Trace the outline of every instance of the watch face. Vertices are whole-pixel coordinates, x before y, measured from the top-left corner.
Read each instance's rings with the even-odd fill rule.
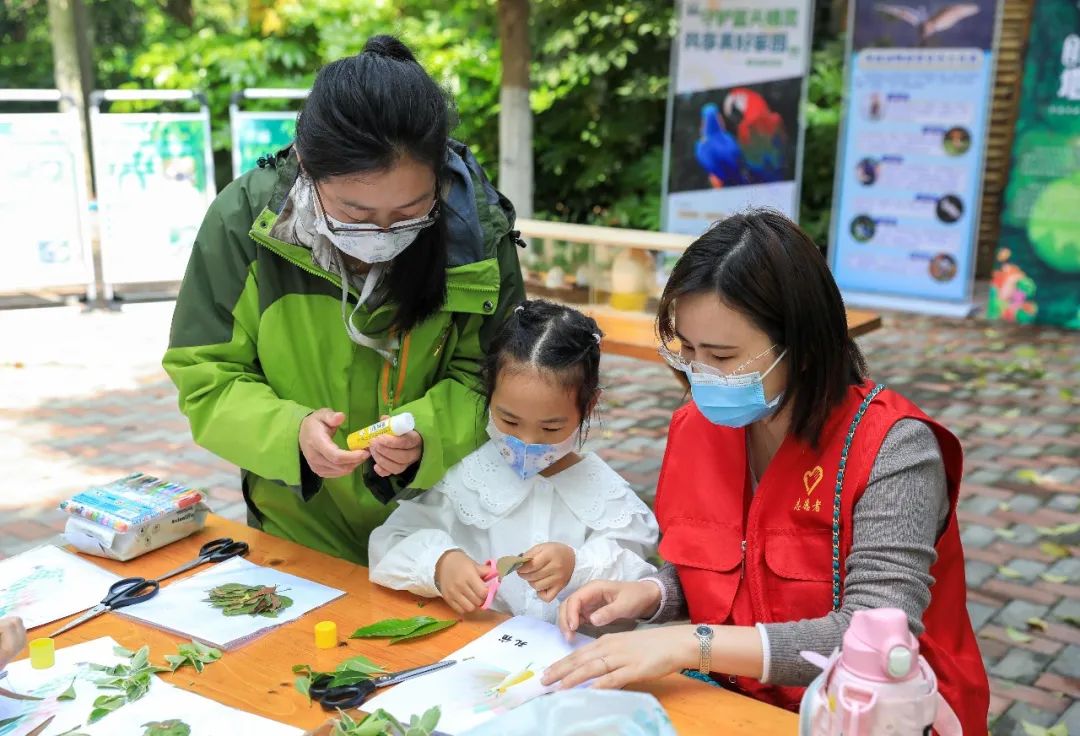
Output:
[[[699,625],[696,629],[695,633],[699,636],[712,638],[713,633],[711,628],[704,625]]]

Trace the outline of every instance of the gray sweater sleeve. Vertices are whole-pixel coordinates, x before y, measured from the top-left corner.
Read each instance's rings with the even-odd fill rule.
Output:
[[[840,645],[854,610],[896,606],[907,613],[912,632],[922,633],[922,615],[929,603],[932,580],[928,570],[936,560],[935,543],[947,520],[949,507],[943,459],[931,428],[917,420],[901,420],[890,430],[883,442],[864,494],[854,509],[852,549],[847,559],[842,609],[817,619],[761,625],[767,644],[767,683],[781,685],[807,685],[820,671],[801,658],[799,651],[810,650],[827,655]],[[667,563],[654,578],[663,591],[661,606],[649,623],[667,623],[687,616],[685,598],[674,567]]]

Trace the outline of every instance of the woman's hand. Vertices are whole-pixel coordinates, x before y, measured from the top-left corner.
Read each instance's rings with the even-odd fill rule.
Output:
[[[681,625],[606,635],[583,647],[549,667],[542,676],[544,686],[559,683],[559,689],[569,689],[596,677],[593,688],[620,688],[637,681],[655,679],[697,665],[698,645],[690,626]]]
[[[0,670],[4,669],[8,663],[18,655],[26,645],[26,631],[22,620],[17,617],[0,618]]]
[[[550,542],[536,545],[521,556],[531,559],[518,570],[518,575],[530,585],[544,602],[551,602],[568,584],[574,572],[576,561],[576,554],[573,548],[561,543]]]
[[[648,581],[627,582],[605,581],[592,581],[572,594],[563,603],[559,612],[558,625],[569,641],[581,624],[586,623],[599,627],[623,619],[651,618],[656,612],[661,602],[660,586]]]
[[[421,460],[423,452],[423,440],[421,435],[414,430],[399,436],[388,434],[378,436],[373,439],[369,447],[371,454],[375,461],[374,471],[381,477],[402,474],[411,466]],[[382,416],[382,421],[390,418],[387,416]]]
[[[337,446],[333,440],[333,436],[345,419],[345,414],[323,407],[304,418],[300,425],[299,438],[300,449],[312,471],[322,478],[336,478],[351,474],[360,465],[369,460],[370,454],[367,450],[349,451],[343,450]]]
[[[436,564],[435,577],[436,586],[442,597],[451,608],[459,614],[470,613],[480,608],[486,599],[488,587],[483,578],[484,574],[490,570],[487,566],[478,564],[458,548],[444,553]]]

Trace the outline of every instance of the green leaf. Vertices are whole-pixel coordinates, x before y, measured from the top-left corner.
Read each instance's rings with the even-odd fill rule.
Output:
[[[1017,643],[1023,644],[1033,641],[1033,637],[1011,626],[1006,628],[1006,633],[1009,639]]]
[[[77,726],[69,730],[56,735],[57,736],[90,736],[81,730],[81,726]],[[0,727],[2,727],[4,723],[0,723]]]
[[[358,655],[347,659],[340,663],[336,669],[339,672],[346,670],[371,674],[380,674],[385,673],[385,670],[371,660],[362,655]]]
[[[1041,479],[1040,474],[1034,470],[1028,469],[1024,469],[1016,472],[1015,477],[1020,480],[1034,484],[1039,484]]]
[[[1054,725],[1048,729],[1048,736],[1069,736],[1069,730],[1067,724],[1063,722]]]
[[[309,675],[303,675],[295,678],[294,683],[296,690],[306,697],[310,698],[310,687],[312,679]]]
[[[997,570],[998,574],[1005,578],[1014,579],[1022,578],[1023,574],[1012,568],[1005,566],[999,566]]]
[[[1074,627],[1080,628],[1080,617],[1075,616],[1071,615],[1064,615],[1059,617],[1063,622]]]
[[[1049,732],[1047,728],[1022,720],[1021,724],[1026,736],[1048,736]]]
[[[141,669],[147,666],[149,662],[149,646],[142,646],[131,659],[131,667],[135,669]]]
[[[1071,551],[1066,547],[1060,544],[1052,542],[1044,542],[1039,545],[1040,551],[1049,556],[1056,559],[1063,559],[1071,556]]]
[[[143,736],[190,736],[191,732],[191,728],[185,723],[178,719],[172,719],[167,721],[153,722],[143,724],[144,731]]]
[[[69,687],[64,692],[57,696],[57,701],[74,701],[77,696],[75,688],[75,680],[73,679]]]
[[[123,658],[130,659],[134,656],[134,652],[125,648],[120,646],[116,646],[113,650],[115,655]]]
[[[403,636],[409,634],[426,625],[433,623],[437,620],[429,616],[416,616],[408,619],[387,619],[356,629],[349,638],[390,638]]]
[[[441,621],[436,621],[420,628],[409,634],[391,639],[390,644],[396,644],[403,641],[424,637],[449,628],[457,624],[458,620],[445,620]]]
[[[1046,631],[1048,626],[1047,622],[1042,619],[1035,617],[1026,619],[1026,624],[1029,629],[1044,632]]]
[[[994,534],[1003,538],[1008,539],[1012,539],[1016,537],[1017,533],[1011,529],[1003,528],[999,528],[994,530]]]
[[[175,671],[188,661],[187,657],[179,655],[165,655],[165,659],[169,666],[171,671]]]
[[[424,713],[422,717],[421,716],[420,726],[430,732],[435,730],[441,717],[441,711],[439,707],[435,706]]]
[[[1047,582],[1057,584],[1062,584],[1068,582],[1069,578],[1063,575],[1058,575],[1047,573],[1041,573],[1038,577]]]

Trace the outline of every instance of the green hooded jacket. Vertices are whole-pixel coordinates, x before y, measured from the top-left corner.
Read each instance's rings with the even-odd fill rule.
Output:
[[[510,310],[524,298],[510,203],[494,189],[467,148],[453,141],[448,150],[448,184],[443,197],[448,237],[447,298],[442,310],[399,338],[393,362],[349,339],[342,320],[340,278],[316,265],[310,248],[269,236],[299,173],[295,153],[288,149],[227,186],[210,207],[196,239],[176,305],[164,367],[179,390],[179,404],[198,444],[239,467],[250,520],[268,532],[336,556],[366,565],[368,536],[393,511],[392,499],[413,496],[437,483],[447,470],[484,442],[486,422],[479,415],[479,371],[488,344]],[[379,479],[369,463],[346,478],[319,479],[307,466],[297,443],[301,420],[323,406],[347,415],[334,441],[344,449],[346,433],[372,424],[385,414],[412,413],[424,442],[422,460],[403,477]],[[388,336],[395,305],[389,301],[371,311],[363,306],[352,320],[360,331],[376,339]],[[350,286],[352,303],[359,297]]]

